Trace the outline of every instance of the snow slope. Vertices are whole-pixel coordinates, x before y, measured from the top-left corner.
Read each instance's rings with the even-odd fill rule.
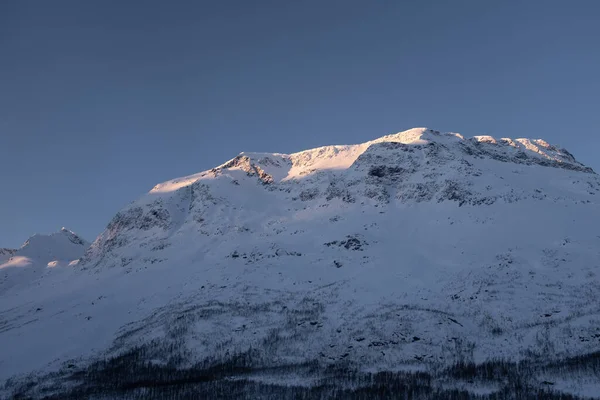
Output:
[[[0,296],[9,290],[17,291],[26,286],[32,285],[47,274],[59,272],[53,271],[57,267],[67,267],[76,265],[79,259],[90,244],[64,227],[59,231],[49,235],[36,234],[32,236],[18,249],[0,249]]]
[[[424,369],[461,361],[557,359],[600,351],[600,208],[600,178],[589,168],[577,162],[572,155],[541,140],[474,137],[417,128],[357,145],[327,146],[292,154],[243,153],[214,169],[163,183],[116,214],[68,276],[48,274],[31,285],[0,293],[0,380],[34,371],[56,371],[66,362],[82,365],[100,355],[114,354],[153,341],[178,351],[178,366],[258,347],[272,366],[317,359],[323,363],[350,362],[365,370]],[[173,355],[156,352],[152,362],[169,362]],[[578,385],[563,385],[575,394]]]

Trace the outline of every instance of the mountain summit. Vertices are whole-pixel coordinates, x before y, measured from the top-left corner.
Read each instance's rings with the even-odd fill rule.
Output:
[[[583,202],[592,201],[599,189],[597,176],[592,169],[581,164],[567,151],[550,145],[542,140],[520,139],[495,139],[489,136],[477,136],[467,140],[459,134],[440,132],[424,128],[416,128],[357,145],[327,146],[288,155],[275,153],[244,153],[211,170],[158,184],[148,194],[118,213],[88,251],[83,264],[125,265],[147,253],[138,249],[164,247],[173,235],[188,237],[213,237],[235,232],[261,230],[261,234],[269,236],[285,228],[279,227],[297,219],[300,213],[305,221],[329,213],[322,209],[365,213],[373,207],[406,207],[421,203],[454,203],[458,206],[504,204],[533,199],[552,201]],[[569,186],[545,185],[551,181],[571,180],[571,172],[582,172],[584,178]],[[126,252],[110,259],[117,248],[124,248]],[[273,229],[264,229],[267,221]]]
[[[592,169],[577,162],[571,154],[564,149],[559,149],[540,139],[496,139],[490,136],[478,136],[468,139],[457,133],[445,133],[425,128],[415,128],[410,130],[386,136],[358,145],[326,146],[292,154],[264,153],[243,153],[209,172],[213,172],[238,166],[251,172],[256,172],[265,183],[279,182],[298,179],[317,172],[351,169],[362,158],[377,157],[381,152],[385,153],[392,149],[404,149],[423,150],[422,158],[436,160],[439,152],[456,160],[472,157],[485,157],[500,161],[521,164],[532,164],[577,170],[593,173]],[[207,172],[166,182],[155,187],[152,192],[172,191],[206,176]],[[395,155],[402,158],[402,152]]]
[[[0,332],[0,342],[7,345],[0,361],[0,380],[38,369],[36,385],[24,385],[22,395],[36,396],[40,387],[52,387],[57,397],[66,396],[61,380],[77,381],[77,390],[107,391],[114,398],[126,398],[134,392],[106,386],[126,360],[130,389],[152,368],[162,368],[159,376],[210,376],[251,385],[302,385],[326,390],[328,379],[347,380],[349,387],[377,381],[376,372],[420,371],[445,386],[432,386],[427,390],[506,393],[508,379],[521,379],[509,386],[547,390],[542,382],[552,382],[553,390],[582,395],[596,389],[592,364],[575,364],[573,360],[593,360],[600,347],[600,305],[597,294],[600,290],[600,179],[593,170],[580,163],[567,151],[540,140],[472,137],[417,128],[357,145],[327,146],[292,154],[243,153],[213,169],[160,184],[116,214],[73,269],[67,285],[50,275],[31,286],[2,295],[2,318],[8,322]],[[466,382],[469,374],[497,367],[510,376],[493,372],[475,389]],[[27,378],[16,376],[6,390],[16,393]],[[207,385],[180,386],[196,395]],[[217,374],[226,366],[232,367],[225,378]],[[569,365],[571,375],[555,373]]]

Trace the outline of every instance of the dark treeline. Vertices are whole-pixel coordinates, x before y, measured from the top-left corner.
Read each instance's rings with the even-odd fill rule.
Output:
[[[324,366],[316,361],[300,364],[277,366],[265,366],[258,350],[251,350],[231,356],[225,360],[207,359],[188,368],[182,368],[174,364],[158,364],[149,362],[148,354],[156,354],[156,346],[148,345],[135,348],[123,354],[93,363],[81,368],[70,365],[60,372],[19,382],[7,382],[6,388],[12,391],[12,399],[45,399],[49,400],[112,399],[134,400],[141,399],[171,400],[178,399],[361,399],[487,399],[491,400],[518,399],[577,399],[577,397],[552,390],[553,382],[541,381],[537,378],[540,374],[565,377],[586,375],[600,377],[600,352],[549,363],[490,361],[481,364],[461,363],[434,373],[418,372],[390,372],[368,373],[360,372],[349,364]],[[298,382],[311,382],[312,385],[290,385],[261,382],[261,377],[297,377]],[[465,390],[469,385],[490,384],[500,390],[488,395],[476,395]]]

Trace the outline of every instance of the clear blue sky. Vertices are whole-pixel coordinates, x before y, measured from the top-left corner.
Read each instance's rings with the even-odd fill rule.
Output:
[[[158,182],[208,169],[244,151],[292,152],[327,144],[356,143],[419,125],[468,135],[485,134],[504,137],[540,137],[569,149],[581,161],[600,171],[600,0],[459,1],[355,1],[351,0],[251,1],[1,0],[0,9],[0,246],[19,246],[30,234],[51,232],[66,226],[92,241],[120,208],[141,195]]]

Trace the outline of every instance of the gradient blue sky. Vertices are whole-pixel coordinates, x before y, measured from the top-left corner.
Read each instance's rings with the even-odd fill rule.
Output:
[[[92,241],[117,211],[161,181],[211,168],[244,151],[292,152],[328,144],[356,143],[417,126],[474,135],[542,138],[569,149],[581,161],[600,171],[598,128],[600,124],[600,0],[538,1],[354,1],[350,0],[250,1],[2,0],[0,8],[0,246],[19,246],[30,234],[54,232],[64,225]]]

